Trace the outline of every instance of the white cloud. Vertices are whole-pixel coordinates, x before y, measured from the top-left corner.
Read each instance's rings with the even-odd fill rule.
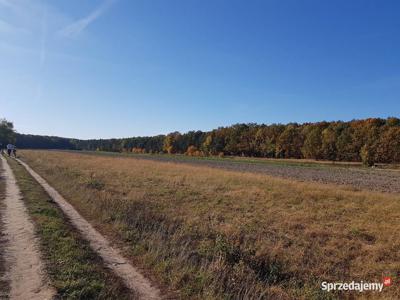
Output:
[[[63,36],[68,37],[75,37],[79,35],[83,30],[107,11],[112,5],[117,0],[105,0],[103,3],[88,15],[87,16],[72,23],[67,26],[58,32]]]

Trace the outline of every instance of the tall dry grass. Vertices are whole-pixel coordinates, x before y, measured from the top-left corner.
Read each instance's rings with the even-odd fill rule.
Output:
[[[128,253],[147,267],[167,285],[175,288],[183,298],[220,299],[322,299],[361,296],[356,294],[329,294],[321,291],[319,287],[322,281],[381,281],[383,275],[397,276],[400,269],[400,196],[345,190],[338,187],[311,183],[302,183],[253,174],[245,174],[188,165],[147,161],[128,158],[93,156],[74,153],[35,151],[23,151],[22,158],[27,162],[65,196],[79,211],[99,228],[128,247]],[[395,284],[380,294],[364,293],[363,297],[395,299],[400,297],[400,286]]]

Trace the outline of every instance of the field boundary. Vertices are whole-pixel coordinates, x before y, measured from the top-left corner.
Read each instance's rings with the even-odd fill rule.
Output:
[[[382,192],[386,193],[395,194],[400,193],[400,174],[399,170],[369,168],[353,167],[346,167],[330,165],[306,165],[286,163],[264,162],[249,162],[232,159],[218,158],[209,159],[182,155],[161,155],[139,154],[131,154],[111,152],[67,151],[59,151],[74,154],[79,154],[91,156],[114,157],[126,158],[164,163],[169,163],[196,166],[200,166],[217,169],[236,172],[258,174],[284,179],[293,180],[300,182],[334,185],[341,188],[360,191]]]
[[[128,288],[138,293],[141,298],[150,300],[155,299],[161,299],[161,295],[159,289],[153,285],[135,268],[130,264],[126,258],[121,255],[121,251],[111,246],[109,241],[102,235],[87,221],[79,214],[71,204],[52,187],[38,174],[25,163],[19,159],[16,159],[44,189],[54,201],[58,204],[61,209],[86,240],[90,243],[91,248],[103,259],[105,266],[109,268],[122,279]]]

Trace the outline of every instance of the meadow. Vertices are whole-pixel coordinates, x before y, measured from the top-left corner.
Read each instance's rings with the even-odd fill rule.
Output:
[[[400,196],[395,193],[383,193],[364,190],[353,190],[335,185],[304,182],[258,174],[164,161],[153,161],[120,156],[86,155],[79,153],[48,151],[22,151],[21,158],[47,180],[99,230],[117,244],[124,246],[126,254],[154,280],[161,282],[173,297],[209,299],[326,299],[359,297],[390,299],[400,298],[400,286],[385,287],[382,293],[344,294],[322,292],[320,288],[321,281],[382,281],[382,276],[397,276],[400,269]]]

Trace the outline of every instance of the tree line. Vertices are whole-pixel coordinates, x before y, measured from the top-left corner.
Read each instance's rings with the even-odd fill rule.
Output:
[[[0,148],[4,148],[7,144],[11,143],[14,144],[16,140],[15,134],[14,127],[13,123],[5,119],[0,119]]]
[[[186,133],[174,132],[164,135],[145,137],[137,137],[118,139],[101,139],[83,140],[31,135],[15,134],[17,147],[22,148],[51,149],[65,149],[144,153],[156,153],[185,154],[194,156],[225,155],[275,158],[302,158],[337,161],[361,161],[367,165],[372,165],[376,163],[400,163],[400,118],[390,117],[386,119],[378,118],[372,118],[360,120],[353,120],[348,122],[338,121],[331,122],[275,124],[269,125],[252,123],[248,124],[237,124],[230,126],[218,128],[208,132],[198,131],[190,131]]]
[[[277,158],[302,158],[337,161],[361,161],[368,165],[376,163],[395,163],[400,162],[400,119],[392,117],[386,119],[374,118],[344,122],[340,121],[297,124],[298,123],[265,125],[251,124],[237,124],[232,126],[219,128],[206,133],[200,132],[189,132],[183,135],[178,132],[168,134],[165,138],[162,151],[170,153],[182,153],[200,155],[224,155],[247,156]]]

